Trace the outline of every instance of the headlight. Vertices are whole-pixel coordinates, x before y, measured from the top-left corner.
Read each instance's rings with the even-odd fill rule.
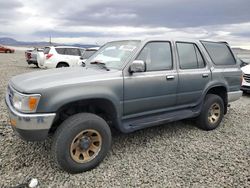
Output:
[[[12,105],[19,111],[24,112],[35,112],[37,108],[41,95],[39,94],[34,94],[28,95],[19,93],[15,91],[13,91],[12,101]]]

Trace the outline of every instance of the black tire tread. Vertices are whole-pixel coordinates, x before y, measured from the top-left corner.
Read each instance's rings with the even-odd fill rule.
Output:
[[[207,94],[205,98],[202,110],[199,116],[197,117],[196,122],[198,127],[204,130],[208,131],[213,130],[217,128],[221,122],[224,115],[224,103],[221,97],[217,95],[213,94]],[[207,113],[208,109],[210,106],[214,101],[217,101],[221,106],[221,116],[219,120],[216,124],[212,125],[207,121]]]
[[[58,155],[59,141],[65,137],[64,135],[68,134],[68,131],[74,127],[75,126],[76,127],[77,126],[79,122],[87,120],[92,120],[94,119],[103,123],[103,127],[107,133],[109,138],[106,149],[109,150],[111,145],[111,132],[109,127],[105,121],[100,117],[94,114],[88,113],[80,113],[75,115],[74,115],[65,120],[57,129],[53,137],[52,147],[51,151],[52,153],[52,157],[58,167],[68,172],[73,174],[82,172],[87,171],[93,168],[99,164],[103,159],[105,156],[97,161],[96,164],[92,164],[87,167],[84,169],[75,169],[66,164],[65,163],[64,165],[62,160]],[[109,151],[104,151],[105,155]],[[88,162],[89,163],[92,161]]]

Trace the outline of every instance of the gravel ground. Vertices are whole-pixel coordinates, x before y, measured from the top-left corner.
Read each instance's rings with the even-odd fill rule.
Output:
[[[15,75],[26,72],[40,70],[32,66],[28,67],[25,62],[23,52],[19,51],[14,54],[0,54],[0,75],[1,79],[0,90],[0,187],[8,187],[17,185],[24,182],[27,178],[34,177],[38,179],[40,187],[153,187],[245,187],[250,187],[250,95],[245,95],[238,101],[232,104],[220,127],[216,131],[206,132],[198,129],[190,121],[183,121],[172,123],[166,125],[139,131],[128,135],[118,134],[113,135],[113,144],[112,149],[104,161],[96,168],[88,172],[76,175],[71,175],[56,168],[51,158],[50,152],[51,140],[38,143],[28,143],[23,141],[13,134],[10,126],[8,126],[8,116],[4,101],[5,92],[8,80]]]

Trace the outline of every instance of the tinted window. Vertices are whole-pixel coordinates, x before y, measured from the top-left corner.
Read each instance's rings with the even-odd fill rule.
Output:
[[[193,44],[187,43],[177,43],[178,54],[179,56],[180,68],[183,69],[193,69],[197,68],[197,59],[195,49]]]
[[[44,50],[44,54],[49,54],[50,48],[51,47],[45,47]]]
[[[55,48],[56,52],[59,54],[63,55],[65,52],[65,48]]]
[[[63,54],[67,55],[80,56],[80,51],[76,48],[66,48],[65,51],[65,53]]]
[[[196,56],[197,54],[198,67],[200,68],[204,68],[205,67],[205,63],[203,58],[202,57],[200,50],[198,49],[196,45],[193,46],[195,46]]]
[[[166,70],[172,69],[172,59],[171,46],[169,42],[151,42],[147,44],[146,45],[140,53],[137,58],[137,60],[142,60],[146,63],[147,71],[151,71]]]
[[[214,63],[214,64],[219,65],[232,65],[236,64],[236,62],[228,46],[224,43],[206,42],[202,42],[208,53]]]
[[[191,43],[182,43],[178,42],[177,45],[179,60],[181,70],[182,69],[195,69],[205,67],[205,64],[201,54],[199,50],[195,44]]]

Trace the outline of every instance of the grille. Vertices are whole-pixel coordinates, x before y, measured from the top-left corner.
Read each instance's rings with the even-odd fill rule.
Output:
[[[243,77],[246,82],[250,83],[250,74],[244,74]]]

